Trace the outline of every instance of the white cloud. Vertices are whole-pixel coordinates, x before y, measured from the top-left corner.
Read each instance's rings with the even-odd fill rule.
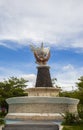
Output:
[[[62,68],[64,72],[65,71],[69,71],[74,69],[74,67],[70,64],[67,65]]]
[[[50,66],[53,66],[51,67],[53,70],[52,74],[54,78],[55,76],[57,79],[57,83],[56,84],[62,88],[64,90],[71,90],[73,89],[71,88],[76,89],[76,84],[75,84],[77,81],[79,77],[83,75],[83,67],[79,67],[81,68],[78,67],[78,68],[74,66],[70,64],[64,66],[58,65],[55,66],[54,64]]]
[[[11,65],[11,68],[5,67],[1,67],[0,65],[0,78],[1,80],[4,76],[4,78],[8,78],[12,76],[18,76],[22,74],[23,72],[20,70],[14,68],[14,70]]]
[[[22,77],[30,82],[27,83],[27,84],[29,88],[31,87],[35,87],[36,77],[36,75],[34,74],[24,74],[19,77]]]
[[[22,77],[23,78],[29,81],[27,84],[28,87],[34,87],[35,85],[36,79],[36,75],[34,74],[24,74],[26,73],[18,69],[13,68],[15,69],[11,68],[13,67],[10,68],[0,67],[0,81],[4,81],[2,80],[7,79],[10,77],[14,76],[20,78]]]
[[[7,0],[0,0],[0,39],[3,40],[3,39],[7,40],[17,40],[17,44],[25,45],[29,44],[29,41],[31,41],[35,43],[39,43],[39,42],[43,41],[50,44],[51,45],[55,45],[61,47],[66,47],[83,48],[83,36],[82,38],[83,32],[83,18],[82,14],[83,10],[83,1],[81,0],[57,0],[51,0],[53,1],[47,0],[13,0],[15,1]]]

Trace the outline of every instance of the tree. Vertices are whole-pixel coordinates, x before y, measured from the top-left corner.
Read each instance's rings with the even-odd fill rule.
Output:
[[[69,92],[68,91],[62,92],[61,91],[60,96],[69,97],[71,98],[75,98],[79,99],[79,103],[78,108],[79,115],[82,119],[83,117],[83,76],[81,76],[78,80],[80,81],[76,83],[77,87],[77,90],[76,90]]]
[[[77,87],[77,90],[71,91],[67,92],[69,91],[61,92],[60,95],[61,96],[69,97],[74,98],[78,98],[79,99],[81,104],[83,104],[83,76],[81,76],[78,80],[80,81],[76,83]]]
[[[11,77],[7,80],[3,80],[5,81],[0,82],[0,104],[1,108],[5,108],[3,107],[8,108],[8,106],[5,100],[8,98],[12,97],[25,96],[27,95],[24,90],[24,89],[27,85],[25,84],[29,81],[22,78],[18,79],[17,77]]]
[[[81,76],[78,80],[80,81],[76,83],[78,90],[78,92],[77,95],[78,93],[77,98],[80,100],[79,105],[79,114],[82,119],[83,117],[83,76]]]
[[[78,79],[79,81],[80,82],[76,83],[79,91],[83,91],[83,76],[82,76]]]

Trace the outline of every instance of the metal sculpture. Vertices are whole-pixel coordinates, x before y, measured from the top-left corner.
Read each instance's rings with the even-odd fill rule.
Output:
[[[46,48],[45,49],[42,42],[40,49],[39,47],[35,47],[31,45],[30,44],[31,49],[33,52],[36,59],[36,63],[40,65],[46,65],[46,64],[50,57],[50,49],[48,47]]]

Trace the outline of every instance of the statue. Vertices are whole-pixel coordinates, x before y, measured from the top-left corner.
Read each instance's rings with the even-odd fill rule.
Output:
[[[33,52],[36,59],[36,63],[40,65],[46,65],[46,62],[49,60],[50,56],[50,49],[48,47],[46,48],[45,49],[42,42],[40,49],[39,47],[35,47],[31,45],[30,44],[31,49]]]

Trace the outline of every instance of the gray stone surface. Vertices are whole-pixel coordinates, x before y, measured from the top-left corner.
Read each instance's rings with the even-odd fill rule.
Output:
[[[44,97],[49,97],[47,96],[52,97],[59,97],[59,93],[61,89],[60,88],[50,87],[37,87],[33,88],[28,88],[24,91],[29,94],[27,95],[30,97],[34,96],[39,97],[43,96]]]
[[[59,114],[67,112],[68,110],[68,112],[77,113],[77,105],[79,101],[78,99],[67,98],[61,97],[13,97],[15,98],[11,98],[7,99],[7,101],[9,105],[9,110],[7,116],[6,114],[6,119],[17,119],[28,120],[26,119],[35,120],[57,120],[61,119],[61,115]]]
[[[42,103],[40,104],[44,103],[48,103],[61,104],[66,104],[64,103],[72,105],[70,104],[76,104],[77,105],[79,101],[78,99],[63,97],[31,97],[25,96],[27,97],[17,97],[9,98],[6,100],[9,105],[12,104],[22,104],[26,103],[24,104],[28,103],[26,104],[31,103]]]
[[[49,124],[13,124],[7,125],[3,128],[1,129],[4,130],[59,130],[59,126],[55,124],[51,124],[47,123]]]

